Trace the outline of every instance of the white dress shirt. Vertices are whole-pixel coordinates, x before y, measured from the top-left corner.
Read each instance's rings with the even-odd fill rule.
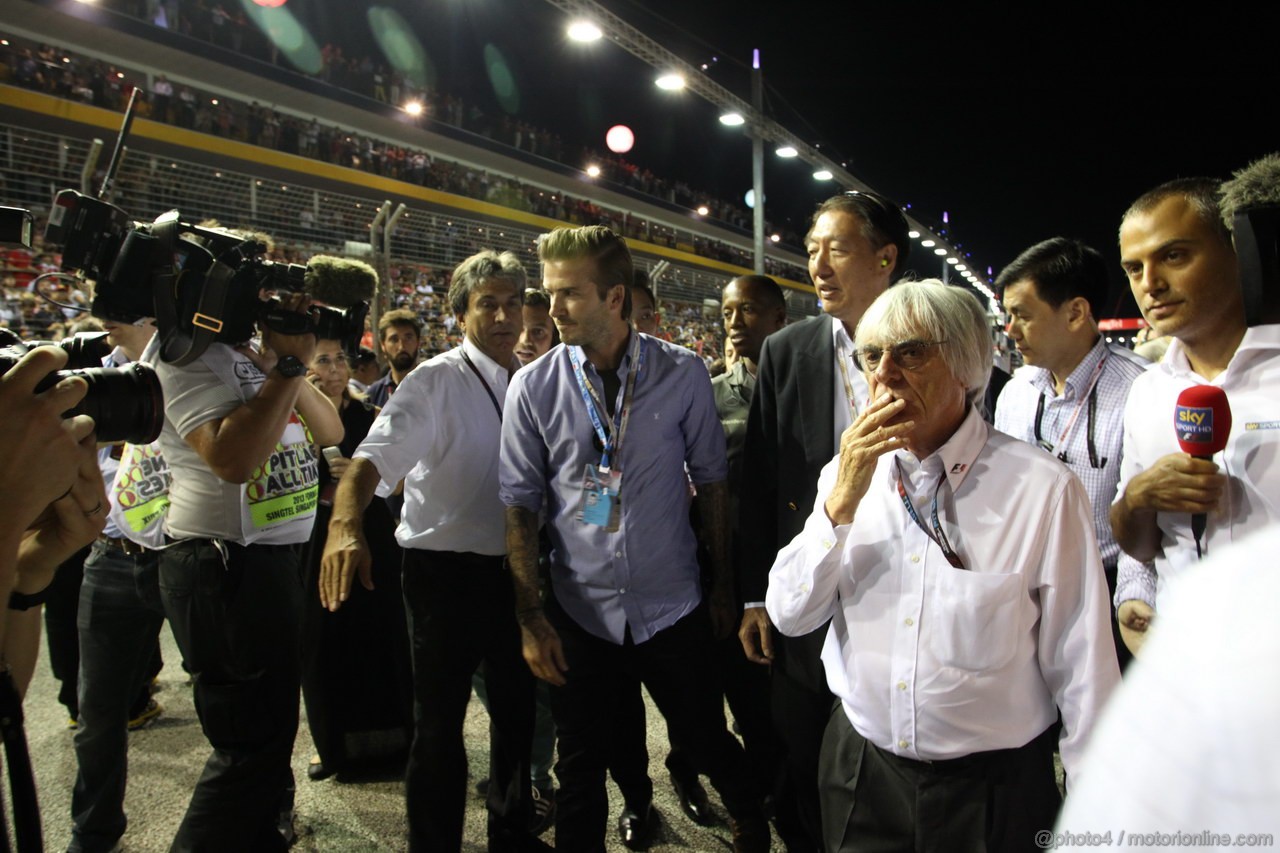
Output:
[[[882,456],[852,524],[832,526],[823,506],[836,480],[839,456],[822,470],[815,507],[802,532],[780,553],[771,572],[766,604],[774,624],[786,635],[802,635],[833,619],[822,655],[830,687],[856,730],[878,747],[915,760],[940,760],[1024,745],[1063,716],[1061,755],[1071,776],[1095,718],[1119,679],[1110,633],[1105,580],[1094,537],[1091,509],[1080,482],[1066,467],[1040,450],[991,429],[973,407],[956,433],[921,465],[905,452]],[[937,493],[939,525],[966,569],[953,568],[938,545],[910,518],[897,492],[895,456],[901,463],[921,521],[932,530],[930,508]]]
[[[854,344],[843,323],[835,317],[831,317],[834,354],[833,431],[833,446],[839,448],[841,435],[851,425],[855,412],[862,412],[868,404],[870,391],[866,378],[858,367],[853,356]],[[845,374],[841,369],[842,357],[844,367],[847,372],[849,387],[845,387]],[[848,394],[852,391],[852,401]]]
[[[467,552],[492,556],[506,554],[504,510],[498,494],[498,470],[501,423],[499,411],[483,384],[487,383],[499,407],[505,398],[509,372],[481,352],[467,337],[461,347],[442,353],[412,370],[389,400],[353,456],[373,461],[382,480],[376,493],[387,497],[401,479],[405,479],[404,508],[395,537],[402,547],[442,551]],[[464,360],[464,352],[484,378],[484,383]]]
[[[1226,393],[1232,414],[1232,428],[1225,449],[1212,458],[1229,480],[1218,511],[1209,514],[1201,548],[1205,554],[1280,521],[1280,324],[1249,328],[1226,370],[1209,382],[1192,370],[1180,341],[1173,341],[1164,359],[1133,382],[1125,414],[1124,457],[1116,499],[1123,495],[1129,481],[1165,455],[1180,451],[1175,432],[1174,415],[1179,394],[1191,385],[1215,384]],[[1190,514],[1160,512],[1156,519],[1161,535],[1161,547],[1152,570],[1135,563],[1120,573],[1115,601],[1142,600],[1155,607],[1151,589],[1161,596],[1169,583],[1198,562]]]

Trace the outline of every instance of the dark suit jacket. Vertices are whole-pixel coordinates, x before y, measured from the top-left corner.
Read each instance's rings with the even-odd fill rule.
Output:
[[[739,523],[741,547],[738,570],[743,601],[764,602],[769,572],[778,551],[800,532],[813,509],[820,470],[834,455],[834,351],[830,316],[824,315],[795,323],[768,337],[764,344],[748,422],[743,461],[743,477]],[[819,657],[826,626],[812,634],[784,641],[774,662],[811,689],[826,691],[825,675]]]

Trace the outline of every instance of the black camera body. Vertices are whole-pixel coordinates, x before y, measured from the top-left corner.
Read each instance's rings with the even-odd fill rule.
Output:
[[[92,314],[119,322],[132,322],[143,317],[155,317],[160,339],[160,356],[166,362],[181,366],[196,360],[214,341],[234,345],[250,340],[258,323],[286,335],[323,332],[337,336],[349,352],[356,353],[377,278],[372,268],[358,262],[318,255],[307,265],[277,263],[263,258],[268,246],[251,235],[186,222],[178,210],[169,211],[150,223],[135,222],[119,207],[68,189],[58,192],[46,228],[46,241],[62,247],[62,269],[95,281]],[[309,316],[283,310],[277,299],[263,297],[264,292],[304,292],[335,307],[315,306]]]
[[[102,359],[112,351],[104,333],[71,338],[58,343],[37,341],[23,342],[6,330],[0,330],[0,376],[6,373],[31,349],[47,345],[60,347],[68,356],[67,369],[52,372],[37,384],[35,393],[44,392],[66,377],[80,377],[89,384],[88,392],[76,407],[63,414],[65,418],[84,413],[94,418],[97,441],[107,443],[126,441],[136,444],[146,444],[156,440],[163,424],[163,396],[157,375],[151,367],[136,363],[120,368],[102,367]]]

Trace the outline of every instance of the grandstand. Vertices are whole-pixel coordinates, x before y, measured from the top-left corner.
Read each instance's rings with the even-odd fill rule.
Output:
[[[276,235],[283,259],[300,260],[319,252],[351,254],[371,251],[369,224],[384,201],[408,208],[391,237],[389,258],[380,258],[387,273],[386,304],[410,304],[430,321],[439,315],[436,297],[454,263],[482,246],[516,251],[536,276],[535,235],[561,224],[607,223],[627,236],[639,267],[654,272],[661,299],[681,303],[673,317],[718,301],[720,288],[733,276],[750,272],[750,237],[730,225],[688,216],[688,211],[625,186],[602,186],[541,156],[454,128],[406,123],[402,112],[264,63],[261,68],[217,44],[179,51],[164,42],[187,38],[95,8],[83,12],[96,20],[66,15],[57,3],[11,3],[3,24],[0,112],[0,199],[43,214],[57,188],[93,185],[94,175],[81,176],[95,138],[113,142],[122,105],[131,85],[149,91],[162,75],[174,84],[174,103],[135,121],[113,201],[142,222],[177,206],[190,221],[212,218],[229,227],[250,227]],[[771,245],[768,269],[788,288],[790,314],[803,317],[818,310],[799,252]],[[439,324],[430,348],[448,346],[448,331]],[[192,91],[191,108],[180,104],[184,88]]]

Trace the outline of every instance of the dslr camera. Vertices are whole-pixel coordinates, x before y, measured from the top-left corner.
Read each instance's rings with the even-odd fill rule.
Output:
[[[137,444],[149,443],[158,437],[163,421],[163,397],[158,379],[153,369],[143,364],[132,364],[124,368],[105,368],[101,362],[112,350],[105,333],[78,336],[58,343],[39,341],[24,342],[10,330],[0,328],[0,375],[5,375],[30,349],[46,345],[57,346],[68,355],[67,369],[50,373],[35,388],[36,393],[43,392],[68,376],[79,376],[89,384],[88,392],[76,407],[63,414],[65,418],[85,413],[94,419],[97,440],[104,443],[126,441]],[[0,244],[31,249],[33,216],[23,208],[0,208]]]

